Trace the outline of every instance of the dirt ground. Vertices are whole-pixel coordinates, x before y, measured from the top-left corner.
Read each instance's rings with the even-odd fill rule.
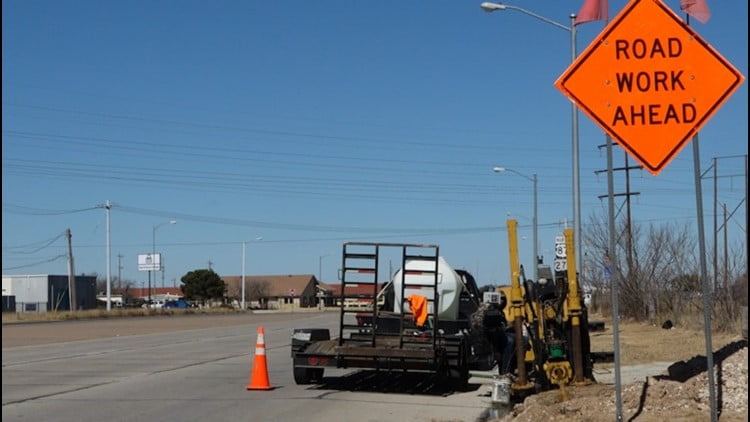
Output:
[[[676,327],[669,329],[638,323],[620,322],[620,357],[622,366],[658,362],[673,362],[665,373],[647,377],[639,381],[623,385],[622,392],[623,421],[702,421],[710,419],[710,406],[706,368],[705,336],[703,332]],[[613,385],[593,384],[585,386],[567,388],[568,400],[562,401],[560,391],[550,391],[530,396],[522,403],[515,406],[510,414],[499,421],[613,421],[616,415],[615,390]],[[723,333],[712,333],[712,343],[714,354],[715,374],[714,379],[717,389],[717,402],[721,421],[748,421],[747,358],[747,341],[740,336]],[[592,351],[613,351],[612,321],[606,320],[606,332],[591,332]],[[614,363],[597,363],[594,370],[614,367]],[[591,320],[604,320],[595,316]]]

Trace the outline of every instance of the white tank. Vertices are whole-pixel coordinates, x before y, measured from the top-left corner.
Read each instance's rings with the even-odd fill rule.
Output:
[[[460,295],[465,287],[460,277],[447,263],[443,258],[438,257],[438,283],[439,305],[438,316],[440,320],[455,321],[458,317]],[[403,292],[406,297],[412,294],[418,294],[433,300],[434,273],[420,274],[420,271],[434,271],[434,262],[418,260],[411,260],[406,262],[405,284],[409,287]],[[394,311],[400,314],[402,310],[401,286],[403,269],[400,269],[393,278],[393,285],[395,293]],[[433,313],[433,302],[428,302],[428,312]],[[405,310],[410,311],[408,302],[404,302]],[[425,287],[408,286],[408,285],[415,284]]]

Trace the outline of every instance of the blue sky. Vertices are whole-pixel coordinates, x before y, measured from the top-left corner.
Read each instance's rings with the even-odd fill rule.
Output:
[[[555,238],[573,219],[571,176],[570,103],[552,84],[570,64],[569,33],[517,11],[484,13],[479,1],[285,2],[237,1],[9,1],[3,1],[2,48],[2,274],[67,273],[65,230],[71,228],[76,273],[106,273],[104,202],[111,201],[112,275],[117,276],[119,254],[123,278],[145,283],[148,273],[137,271],[137,254],[150,252],[156,232],[156,250],[164,255],[166,286],[193,269],[211,267],[221,275],[241,274],[242,242],[247,241],[247,274],[322,274],[323,281],[336,281],[343,241],[437,243],[450,265],[471,271],[483,285],[509,280],[506,218],[518,219],[521,263],[531,268],[532,182],[511,173],[494,174],[491,167],[499,164],[529,176],[538,174],[540,253],[551,263]],[[690,144],[656,177],[644,170],[631,172],[632,214],[637,225],[696,222],[692,148]],[[713,158],[747,154],[747,86],[745,82],[700,132],[701,166],[707,169]],[[706,25],[693,21],[695,31],[747,76],[748,2],[708,2],[713,15]],[[606,176],[594,172],[606,168],[603,133],[582,113],[580,119],[581,220],[606,212]],[[744,159],[721,158],[717,196],[732,212],[744,199]],[[567,25],[582,1],[519,1],[511,3]],[[578,25],[578,51],[582,51],[605,26],[599,21]],[[745,240],[746,217],[742,204],[729,225],[732,246]],[[711,231],[713,182],[705,178],[706,225]],[[625,6],[625,1],[610,1],[611,18]],[[616,149],[615,166],[624,166],[624,152]],[[625,191],[622,173],[616,177],[616,192]],[[679,13],[679,0],[666,2]]]

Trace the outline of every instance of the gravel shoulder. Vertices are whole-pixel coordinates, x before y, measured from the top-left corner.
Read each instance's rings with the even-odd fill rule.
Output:
[[[705,336],[703,332],[676,327],[666,330],[656,326],[629,322],[621,322],[619,335],[622,382],[623,420],[652,421],[685,421],[708,420],[710,410],[706,364]],[[616,414],[613,363],[596,364],[593,372],[601,378],[596,384],[568,389],[569,400],[562,401],[560,391],[550,391],[530,396],[499,421],[612,421]],[[740,336],[724,333],[712,333],[712,340],[718,407],[721,421],[748,421],[747,398],[747,341]],[[613,351],[613,335],[611,321],[606,320],[606,332],[591,333],[592,351]]]

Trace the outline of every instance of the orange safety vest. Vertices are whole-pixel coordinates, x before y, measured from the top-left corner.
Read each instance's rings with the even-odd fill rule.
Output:
[[[407,301],[409,302],[412,313],[413,313],[415,322],[418,327],[420,327],[424,325],[427,319],[428,310],[427,309],[427,299],[425,296],[414,294],[412,294],[407,297]]]

